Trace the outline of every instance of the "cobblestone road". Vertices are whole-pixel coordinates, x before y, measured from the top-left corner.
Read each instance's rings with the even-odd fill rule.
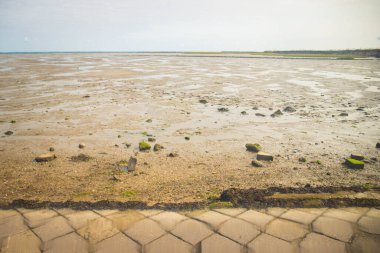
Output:
[[[379,252],[380,246],[380,210],[374,208],[308,209],[293,209],[271,208],[264,210],[235,209],[200,210],[188,212],[175,212],[156,210],[95,210],[77,211],[69,209],[26,209],[0,210],[0,234],[1,252],[25,252],[29,253],[40,252],[86,252],[171,253],[245,253],[298,252],[302,253]]]

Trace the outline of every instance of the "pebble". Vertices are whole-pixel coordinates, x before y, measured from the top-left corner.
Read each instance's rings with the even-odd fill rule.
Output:
[[[85,148],[85,144],[81,143],[77,146],[81,149],[84,149]]]
[[[163,146],[157,143],[156,143],[153,148],[154,151],[158,151],[164,148]]]
[[[257,160],[273,161],[274,157],[273,159],[273,155],[266,153],[262,152],[258,152],[257,156]]]
[[[55,150],[52,146],[51,148],[50,146],[49,151],[51,151],[51,152]]]
[[[269,116],[274,117],[278,117],[284,114],[281,112],[282,111],[278,109],[278,110],[274,112],[274,113]]]
[[[255,159],[253,159],[251,163],[253,165],[251,166],[258,167],[263,167],[263,164],[258,161]]]
[[[14,133],[11,131],[6,131],[5,134],[6,135],[10,136],[11,135]]]
[[[45,153],[47,154],[43,154],[36,157],[35,160],[37,162],[46,162],[54,160],[56,157],[54,153]]]

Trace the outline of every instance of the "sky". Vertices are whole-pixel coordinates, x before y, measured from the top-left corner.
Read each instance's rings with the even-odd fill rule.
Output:
[[[0,52],[77,51],[254,51],[277,50],[316,50],[380,48],[380,0],[175,0],[0,0]]]

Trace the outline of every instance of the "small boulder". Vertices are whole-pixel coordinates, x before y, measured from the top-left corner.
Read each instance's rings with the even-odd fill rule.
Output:
[[[274,157],[273,159],[273,155],[266,153],[262,152],[258,152],[257,156],[257,160],[273,161]]]
[[[249,143],[245,145],[247,151],[256,152],[258,152],[263,148],[260,146],[261,145],[256,143],[254,144]]]
[[[151,149],[151,145],[148,143],[144,141],[143,141],[139,143],[139,150],[142,151],[149,151]]]
[[[296,111],[296,109],[292,108],[294,107],[288,106],[284,108],[283,111],[291,113]]]
[[[363,155],[355,154],[351,154],[350,158],[351,157],[353,159],[360,160],[358,161],[363,161],[364,160],[364,156]]]
[[[269,116],[274,117],[278,117],[284,114],[281,112],[282,111],[278,109],[278,110],[274,112],[274,113]]]
[[[4,134],[8,136],[12,135],[14,133],[11,131],[6,131]]]
[[[46,162],[54,160],[56,157],[54,153],[45,153],[47,154],[43,154],[36,157],[35,160],[37,162]]]
[[[263,164],[258,161],[255,159],[253,159],[251,163],[253,165],[251,166],[258,167],[263,167]]]
[[[130,157],[130,158],[128,162],[128,171],[135,171],[137,162],[137,159],[134,157]]]
[[[81,143],[77,146],[81,149],[84,149],[85,148],[85,144],[83,143]]]
[[[157,143],[156,143],[153,148],[154,151],[158,151],[164,148],[163,146]]]
[[[364,163],[365,162],[361,161],[355,159],[349,158],[347,159],[346,159],[345,163],[349,168],[354,169],[363,169],[364,167]]]

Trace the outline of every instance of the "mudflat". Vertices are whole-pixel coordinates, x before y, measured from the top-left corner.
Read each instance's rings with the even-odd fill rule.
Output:
[[[137,200],[149,203],[164,202],[180,203],[206,200],[229,188],[249,188],[323,186],[377,185],[380,181],[380,150],[375,146],[380,140],[380,60],[289,59],[192,56],[187,55],[100,53],[96,54],[0,54],[0,202],[9,202],[17,199],[47,201],[85,200],[90,201],[106,200],[121,201]],[[263,152],[273,155],[273,161],[258,161],[263,167],[254,167],[251,163],[257,154],[246,150],[246,143],[259,143]],[[352,153],[364,156],[364,168],[359,170],[350,169],[343,163]],[[131,172],[123,171],[131,155],[137,159],[136,169]],[[37,163],[34,158],[53,152],[57,158]],[[139,152],[139,144],[142,140],[152,145],[150,151]],[[153,146],[158,143],[165,148],[153,152]]]

